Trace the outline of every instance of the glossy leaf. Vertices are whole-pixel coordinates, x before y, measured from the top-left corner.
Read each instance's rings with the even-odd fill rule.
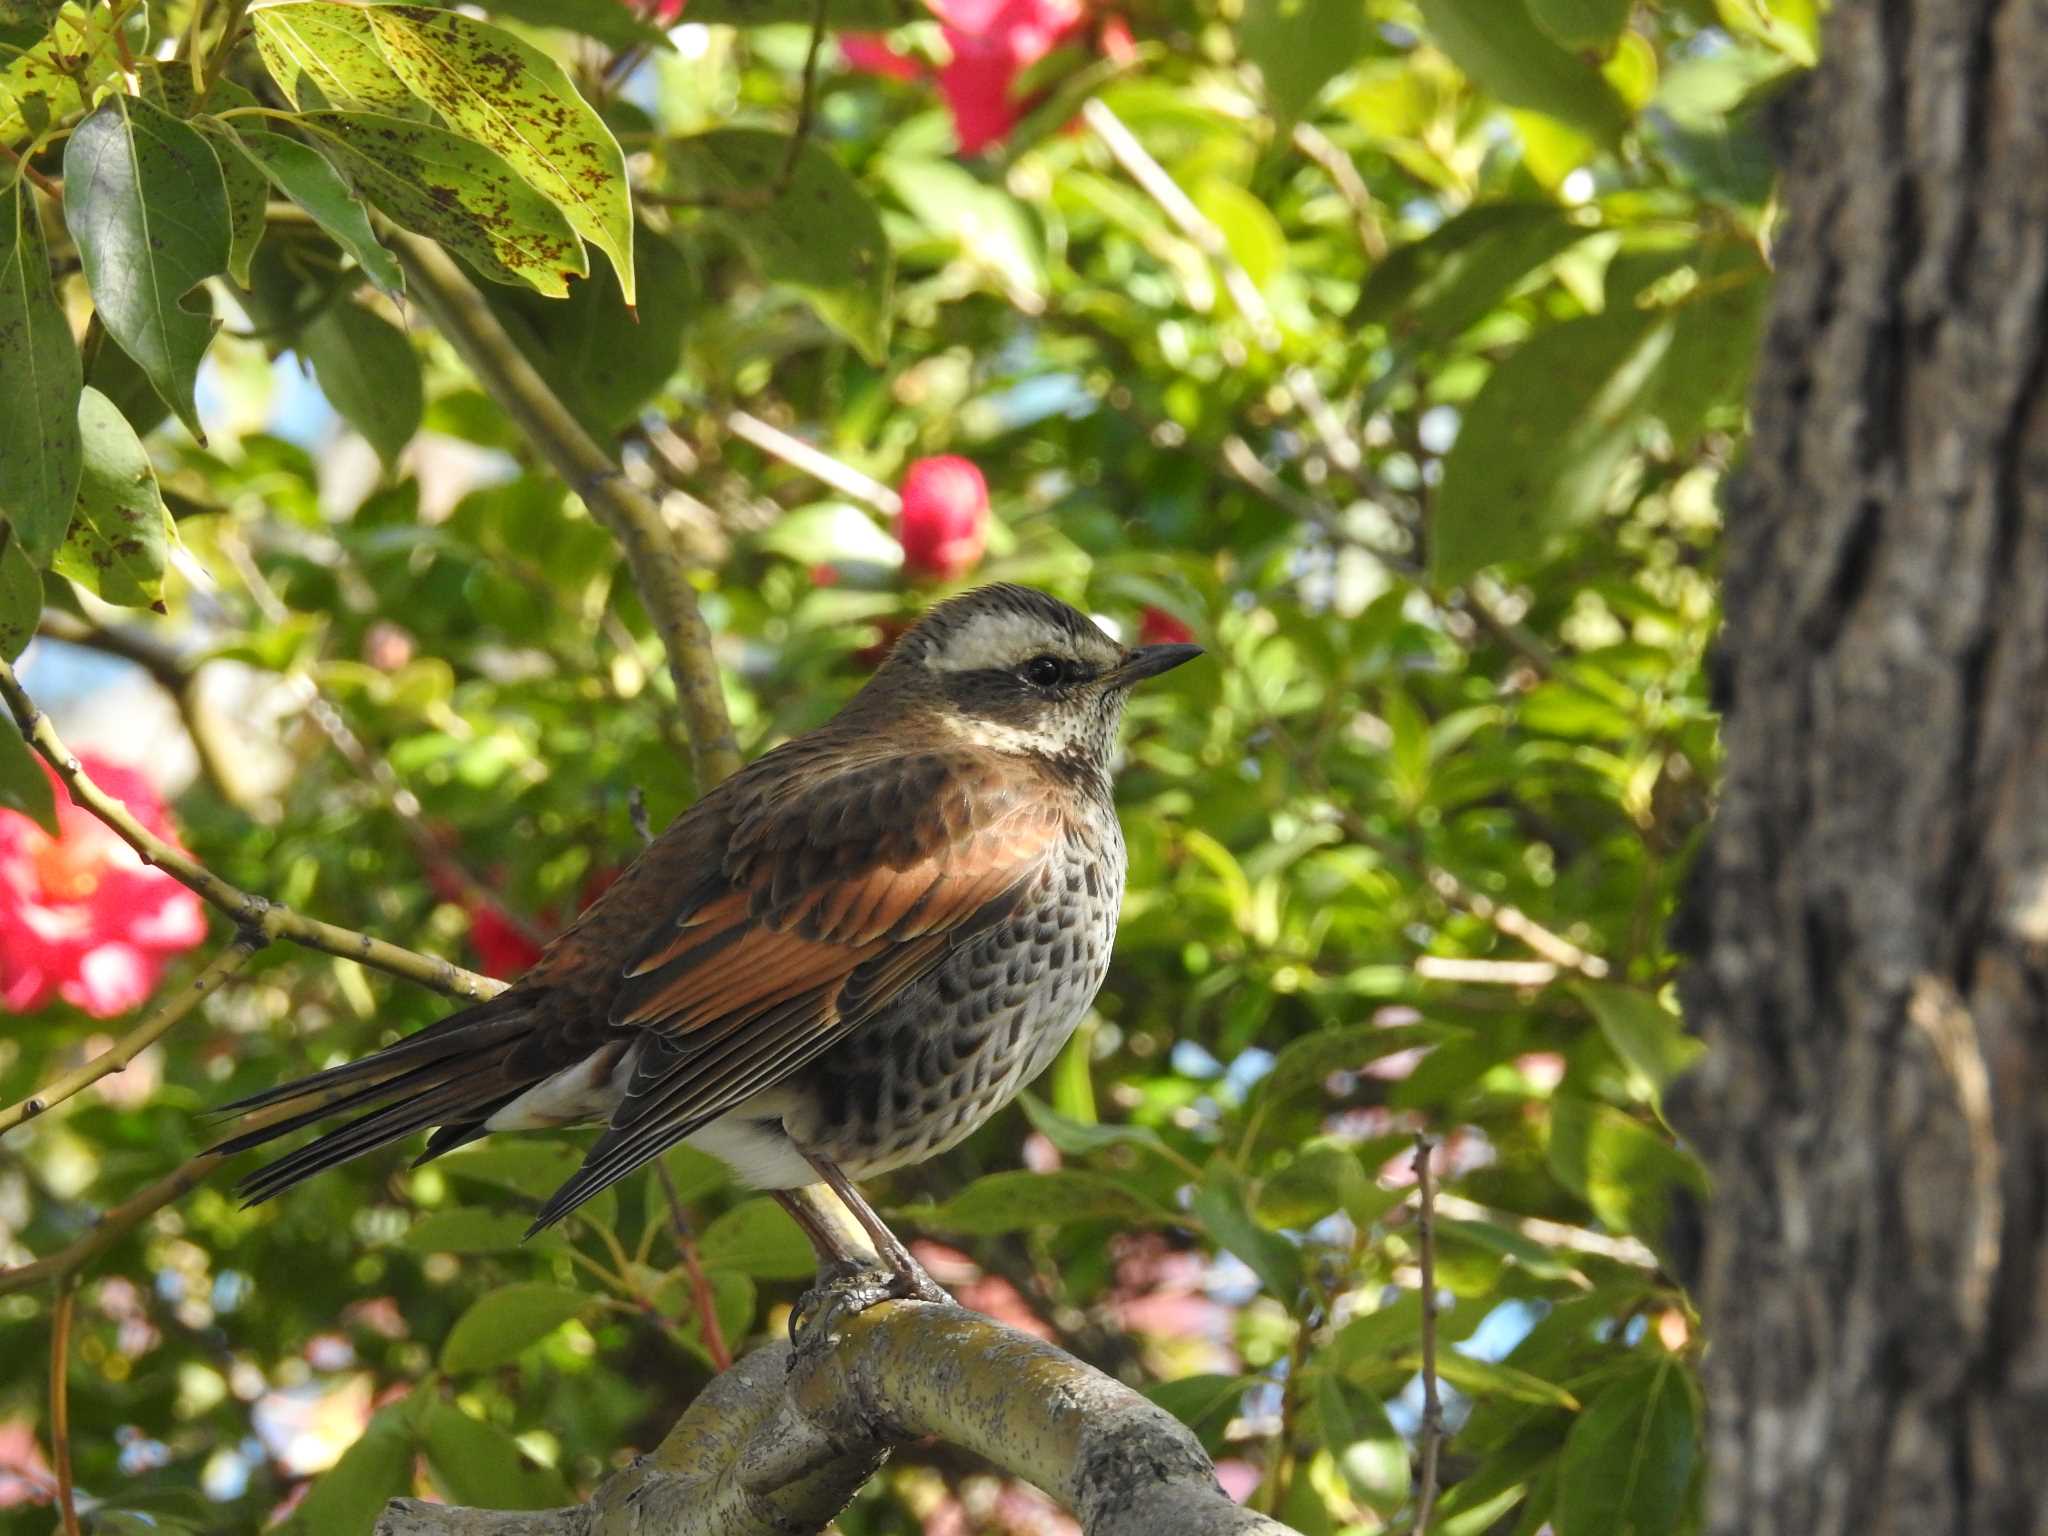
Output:
[[[1769,294],[1769,273],[1752,249],[1722,249],[1702,259],[1697,269],[1698,286],[1675,305],[1673,338],[1660,370],[1652,406],[1679,448],[1688,447],[1717,415],[1739,422],[1740,409],[1761,339]]]
[[[532,1460],[505,1431],[474,1418],[452,1403],[439,1400],[427,1403],[419,1415],[418,1434],[435,1479],[456,1503],[512,1510],[543,1509],[571,1503],[574,1499],[559,1473]]]
[[[416,99],[384,54],[370,20],[368,7],[325,0],[285,0],[251,9],[248,18],[266,69],[292,103],[304,110],[329,109],[363,113],[405,115],[416,111]]]
[[[1080,1171],[1062,1170],[1043,1174],[1011,1170],[983,1176],[942,1204],[901,1208],[897,1214],[919,1228],[965,1235],[987,1235],[1101,1219],[1138,1224],[1162,1222],[1169,1215],[1111,1178]]]
[[[344,300],[326,305],[301,331],[297,345],[311,364],[322,391],[340,414],[369,441],[388,472],[420,427],[424,408],[420,364],[410,341],[396,326],[363,306]]]
[[[1029,1092],[1020,1096],[1019,1101],[1033,1128],[1046,1136],[1061,1153],[1082,1157],[1115,1145],[1133,1145],[1157,1152],[1166,1148],[1158,1132],[1147,1126],[1106,1123],[1085,1123],[1059,1113]]]
[[[1281,119],[1297,119],[1315,100],[1325,84],[1360,58],[1371,35],[1366,7],[1357,0],[1248,0],[1238,27],[1238,46],[1246,59],[1258,66],[1268,101]]]
[[[1614,1533],[1618,1536],[1668,1536],[1682,1527],[1700,1439],[1700,1412],[1693,1390],[1677,1361],[1667,1358],[1647,1363],[1604,1388],[1579,1417],[1565,1443],[1558,1480],[1558,1525],[1563,1532]]]
[[[1534,559],[1562,531],[1597,514],[1614,490],[1614,479],[1650,406],[1671,335],[1669,322],[1646,310],[1622,310],[1555,325],[1536,334],[1494,372],[1470,407],[1445,464],[1432,532],[1431,568],[1439,581],[1455,584],[1487,564]]]
[[[377,240],[362,202],[354,196],[342,176],[317,150],[284,135],[238,126],[236,133],[239,143],[276,189],[311,216],[364,271],[378,289],[395,296],[403,290],[403,274],[391,253]]]
[[[1392,337],[1414,352],[1431,352],[1455,339],[1543,265],[1585,237],[1589,231],[1561,209],[1545,204],[1491,203],[1465,210],[1422,239],[1400,246],[1373,269],[1352,312],[1352,321],[1384,324]]]
[[[708,1268],[727,1268],[760,1279],[807,1279],[815,1273],[819,1262],[808,1240],[783,1208],[767,1196],[749,1200],[721,1214],[704,1229],[698,1240],[700,1261]]]
[[[101,319],[116,342],[139,365],[160,397],[203,442],[194,395],[196,372],[214,333],[214,320],[186,305],[185,296],[203,280],[227,270],[232,238],[227,194],[218,160],[201,134],[138,97],[111,96],[75,129],[65,148],[65,213]]]
[[[1683,1188],[1700,1197],[1705,1195],[1704,1177],[1692,1157],[1641,1122],[1613,1107],[1562,1096],[1552,1106],[1548,1162],[1556,1177],[1585,1200],[1602,1223],[1615,1232],[1632,1235],[1660,1251],[1667,1239],[1673,1190]]]
[[[1409,1500],[1412,1479],[1408,1443],[1395,1429],[1378,1399],[1326,1369],[1315,1376],[1313,1395],[1321,1438],[1355,1500],[1384,1517],[1391,1515]]]
[[[401,225],[444,243],[495,281],[522,282],[550,296],[565,296],[569,281],[587,274],[587,259],[581,242],[552,202],[526,184],[494,151],[438,127],[382,115],[338,112],[309,112],[298,123],[317,136],[325,152],[362,196]]]
[[[1526,0],[1531,17],[1547,36],[1561,47],[1569,51],[1592,50],[1603,54],[1612,47],[1626,26],[1634,0]]]
[[[1291,1306],[1305,1279],[1300,1251],[1288,1240],[1260,1226],[1252,1217],[1242,1181],[1220,1160],[1212,1166],[1193,1199],[1193,1211],[1215,1242],[1238,1257],[1257,1275],[1265,1291]]]
[[[530,1217],[516,1213],[465,1207],[458,1207],[429,1213],[415,1222],[402,1239],[405,1248],[422,1253],[474,1254],[518,1251],[527,1245]],[[549,1233],[538,1234],[531,1240],[537,1247],[555,1235],[552,1228]]]
[[[1319,1086],[1334,1073],[1359,1070],[1373,1062],[1409,1050],[1441,1044],[1465,1033],[1454,1026],[1429,1024],[1385,1026],[1349,1025],[1315,1031],[1298,1037],[1279,1053],[1273,1066],[1254,1091],[1250,1103],[1254,1113],[1265,1114],[1299,1094]]]
[[[11,662],[20,655],[34,635],[42,604],[41,576],[18,533],[9,522],[0,519],[0,659]],[[0,736],[9,733],[1,726]]]
[[[629,307],[636,302],[633,256],[633,216],[623,154],[602,117],[579,95],[558,63],[517,35],[451,10],[401,5],[371,5],[364,10],[387,61],[412,92],[433,107],[453,130],[496,151],[516,173],[560,208],[571,227],[610,257]]]
[[[18,180],[0,195],[0,521],[14,530],[13,557],[47,557],[64,537],[82,469],[77,408],[83,373],[79,352],[51,281],[49,260],[33,196],[26,182]],[[7,625],[7,613],[0,608],[0,629]]]
[[[798,154],[787,187],[777,191],[789,141],[781,135],[753,129],[725,129],[684,140],[674,150],[676,168],[683,182],[718,207],[717,219],[739,242],[761,279],[791,288],[872,362],[880,363],[888,334],[893,259],[876,210],[864,192],[822,145],[807,139]]]
[[[53,567],[115,605],[143,607],[159,605],[166,564],[177,535],[163,501],[149,454],[119,409],[99,391],[86,386],[79,399],[78,420],[82,446],[82,472],[76,509],[67,538],[54,556]]]
[[[1617,144],[1630,119],[1627,109],[1611,85],[1595,69],[1547,35],[1532,18],[1525,0],[1418,0],[1428,35],[1479,85],[1508,105],[1543,113],[1578,128],[1608,147]]]
[[[1616,983],[1578,983],[1572,989],[1586,1004],[1615,1053],[1643,1080],[1653,1098],[1704,1054],[1704,1042],[1686,1032],[1682,1020],[1643,991]]]
[[[582,1293],[543,1283],[531,1282],[503,1286],[484,1295],[458,1318],[448,1333],[440,1353],[441,1368],[452,1375],[488,1369],[510,1363],[527,1348],[546,1337],[583,1310],[591,1299]]]

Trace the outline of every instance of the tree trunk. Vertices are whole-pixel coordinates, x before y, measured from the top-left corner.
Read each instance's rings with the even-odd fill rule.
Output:
[[[1987,0],[1846,1],[1829,18],[1821,69],[1781,115],[1785,210],[1774,311],[1754,396],[1755,440],[1727,514],[1725,792],[1685,920],[1687,1008],[1712,1050],[1673,1111],[1715,1174],[1699,1287],[1709,1342],[1709,1532],[1723,1536],[2048,1532],[2048,1251],[2048,417],[2043,388],[2048,343],[2048,6]]]

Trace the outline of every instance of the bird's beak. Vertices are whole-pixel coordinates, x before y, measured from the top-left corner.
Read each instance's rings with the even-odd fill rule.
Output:
[[[1155,644],[1137,647],[1127,652],[1122,661],[1108,676],[1114,686],[1125,687],[1169,671],[1203,654],[1202,648],[1192,644]]]

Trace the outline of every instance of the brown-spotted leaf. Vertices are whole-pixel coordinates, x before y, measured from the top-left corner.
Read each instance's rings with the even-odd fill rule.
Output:
[[[601,116],[579,96],[565,72],[551,57],[512,33],[451,10],[405,5],[376,5],[364,10],[392,70],[456,131],[493,149],[562,211],[576,231],[607,254],[617,271],[628,307],[636,302],[633,268],[633,221],[623,153]]]
[[[325,0],[289,0],[252,9],[249,16],[260,54],[271,76],[295,105],[307,110],[322,108],[397,114],[413,110],[414,98],[383,53],[364,7]]]
[[[531,187],[494,151],[436,126],[377,114],[314,111],[300,116],[297,125],[316,135],[330,159],[364,198],[402,225],[438,241],[472,262],[486,276],[506,283],[524,283],[549,296],[565,297],[569,278],[585,276],[589,265],[582,242],[553,203]]]
[[[51,561],[54,569],[89,588],[108,602],[123,606],[155,606],[160,603],[164,568],[177,538],[146,449],[113,402],[91,387],[83,389],[77,409],[83,448],[83,472],[70,533]]]

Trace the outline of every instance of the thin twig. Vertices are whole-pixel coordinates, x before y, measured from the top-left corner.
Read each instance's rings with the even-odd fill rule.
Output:
[[[596,442],[517,347],[470,280],[447,253],[431,242],[395,231],[390,239],[407,273],[408,288],[493,397],[552,468],[620,544],[643,603],[663,641],[679,704],[688,728],[698,789],[705,791],[740,765],[712,640],[672,535],[657,505],[627,478],[611,455]]]
[[[0,660],[0,692],[23,735],[50,764],[75,801],[119,834],[149,866],[160,868],[229,917],[241,930],[260,933],[266,942],[282,939],[400,976],[448,996],[480,1001],[503,991],[503,984],[438,958],[423,955],[360,932],[310,918],[228,883],[181,849],[152,833],[119,801],[94,782],[20,684],[11,664]]]
[[[898,493],[871,477],[748,412],[735,410],[726,415],[726,426],[736,436],[782,462],[813,477],[824,484],[893,518],[902,509]]]
[[[1386,237],[1372,196],[1350,155],[1308,121],[1297,121],[1292,132],[1292,142],[1299,151],[1325,171],[1350,209],[1361,246],[1369,260],[1376,263],[1384,259],[1388,249]]]
[[[1413,1166],[1418,1182],[1417,1234],[1421,1295],[1421,1347],[1424,1400],[1420,1423],[1417,1509],[1411,1536],[1427,1536],[1436,1496],[1439,1457],[1444,1436],[1444,1422],[1436,1364],[1438,1311],[1435,1272],[1435,1194],[1431,1160],[1435,1145],[1425,1134],[1417,1133]]]
[[[723,1372],[731,1367],[733,1359],[716,1312],[715,1298],[702,1264],[687,1212],[665,1161],[656,1159],[655,1170],[669,1208],[672,1228],[689,1281],[705,1347],[716,1370]]]
[[[134,1028],[108,1049],[0,1114],[0,1136],[55,1107],[108,1075],[125,1069],[141,1052],[175,1026],[197,1004],[243,966],[263,944],[261,936],[244,933],[222,950],[194,979],[163,1000]]]
[[[3,141],[0,141],[0,154],[15,165],[25,177],[47,196],[61,205],[63,201],[63,190],[61,185],[33,166],[25,157]]]
[[[776,179],[775,194],[779,197],[792,183],[800,154],[812,131],[814,121],[819,58],[826,33],[830,0],[814,0],[811,32],[802,75],[798,117]]]
[[[57,1495],[64,1536],[81,1536],[75,1504],[68,1399],[69,1344],[77,1289],[68,1277],[59,1284],[53,1314],[50,1377],[51,1436]]]

